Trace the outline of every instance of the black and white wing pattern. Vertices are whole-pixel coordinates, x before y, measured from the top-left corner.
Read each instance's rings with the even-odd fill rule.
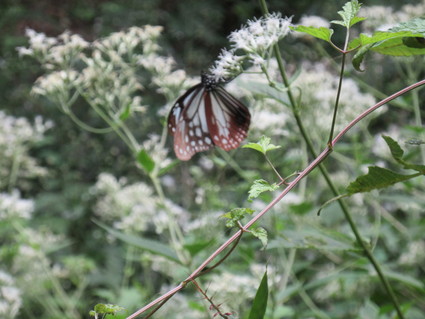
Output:
[[[215,145],[227,151],[237,148],[246,137],[250,123],[250,114],[248,109],[238,100],[230,94],[207,75],[202,75],[202,81],[191,88],[177,100],[170,112],[168,119],[168,125],[169,133],[174,136],[174,150],[177,157],[181,160],[189,160],[195,153],[207,150],[211,148]]]

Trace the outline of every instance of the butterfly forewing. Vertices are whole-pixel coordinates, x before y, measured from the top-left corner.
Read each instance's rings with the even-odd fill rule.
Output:
[[[182,160],[189,160],[195,153],[207,150],[216,145],[227,151],[238,147],[243,140],[246,137],[250,122],[250,115],[248,109],[240,102],[228,93],[221,87],[209,82],[206,83],[203,77],[203,82],[191,88],[182,96],[177,101],[171,110],[168,120],[169,133],[174,136],[174,149],[178,158]]]

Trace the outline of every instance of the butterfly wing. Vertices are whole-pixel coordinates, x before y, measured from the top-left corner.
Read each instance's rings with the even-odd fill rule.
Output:
[[[227,151],[237,148],[247,136],[250,123],[250,114],[248,108],[229,93],[219,86],[210,92],[210,101],[206,100],[207,120],[211,138],[214,144]]]
[[[208,92],[202,83],[201,83],[191,88],[181,97],[180,97],[172,108],[168,120],[168,124],[169,134],[174,135],[174,150],[177,157],[181,160],[189,160],[195,153],[207,150],[214,146],[210,136],[206,119],[205,106],[205,96],[208,95]]]
[[[216,145],[227,151],[238,147],[242,141],[246,138],[250,122],[250,114],[248,109],[239,101],[226,91],[220,86],[208,87],[203,82],[189,89],[182,97],[180,97],[171,110],[168,120],[169,133],[174,136],[174,149],[177,157],[181,160],[189,160],[195,153],[207,150]]]

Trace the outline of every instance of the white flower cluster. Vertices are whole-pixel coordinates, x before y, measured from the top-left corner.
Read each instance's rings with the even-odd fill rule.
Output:
[[[223,272],[218,274],[214,273],[207,279],[210,283],[208,287],[208,293],[216,295],[215,300],[224,301],[232,300],[229,305],[232,310],[234,309],[235,305],[243,305],[248,300],[254,297],[262,277],[267,269],[270,285],[276,285],[281,280],[281,276],[277,274],[273,267],[258,264],[250,265],[249,274],[235,274],[231,272]]]
[[[7,273],[1,270],[0,271],[0,317],[12,319],[16,317],[22,304],[21,292],[15,285],[14,279]]]
[[[219,56],[219,58],[210,70],[210,72],[217,81],[225,80],[242,72],[242,61],[248,61],[255,65],[264,65],[271,49],[273,45],[288,34],[290,30],[291,19],[287,18],[283,18],[278,14],[274,13],[265,16],[259,19],[249,20],[246,26],[244,26],[239,30],[233,32],[228,36],[231,43],[231,50],[224,49]]]
[[[406,4],[396,11],[391,7],[375,5],[377,6],[362,6],[358,15],[368,18],[360,24],[365,32],[381,31],[385,31],[389,29],[398,23],[405,22],[411,19],[425,15],[425,0],[423,0],[417,4]]]
[[[155,52],[159,49],[157,42],[158,37],[160,36],[163,28],[160,26],[155,26],[147,25],[143,27],[132,27],[125,31],[116,32],[111,34],[107,37],[94,42],[94,46],[109,55],[112,51],[121,56],[133,54],[135,49],[140,45],[142,45],[143,53],[148,54]]]
[[[89,46],[89,43],[80,36],[76,34],[71,34],[67,31],[63,33],[56,38],[48,37],[43,33],[39,33],[31,29],[26,29],[26,35],[29,39],[29,47],[18,47],[17,50],[20,56],[27,55],[33,56],[42,62],[47,69],[53,69],[57,67],[61,67],[65,68],[76,62],[80,53]]]
[[[34,293],[39,290],[35,287],[39,284],[42,284],[46,280],[51,280],[49,272],[51,268],[51,261],[47,255],[47,252],[52,251],[52,248],[57,247],[66,243],[63,235],[56,235],[46,228],[33,229],[28,227],[22,229],[19,238],[19,249],[13,261],[13,268],[14,273],[19,274],[19,281],[20,285],[30,282],[35,285],[34,286],[30,293]],[[30,292],[27,289],[26,292]]]
[[[193,79],[188,80],[185,72],[181,70],[174,70],[175,62],[171,57],[165,57],[158,54],[159,49],[158,40],[163,27],[147,25],[143,27],[132,27],[125,31],[113,33],[106,37],[90,43],[83,39],[78,35],[65,32],[56,38],[48,37],[44,34],[28,29],[26,33],[29,39],[29,48],[16,48],[21,55],[30,55],[37,59],[48,71],[37,80],[32,90],[34,94],[45,96],[55,103],[65,114],[72,115],[70,109],[80,95],[93,107],[107,115],[111,122],[121,122],[123,114],[130,112],[144,112],[146,108],[139,93],[144,89],[144,82],[158,86],[158,92],[165,95],[167,101],[174,101],[182,90],[194,84]],[[145,69],[150,79],[140,77],[135,66],[139,66]],[[165,114],[158,112],[161,116]]]
[[[37,116],[32,124],[25,118],[22,117],[18,118],[7,115],[2,111],[0,111],[0,147],[1,151],[0,162],[0,190],[8,185],[8,183],[21,179],[27,179],[45,175],[47,172],[45,169],[38,165],[35,159],[29,155],[29,149],[33,144],[42,140],[44,133],[54,125],[51,121],[43,121],[42,116]],[[19,170],[15,172],[11,169],[18,166]]]
[[[164,168],[171,164],[171,159],[167,157],[168,153],[168,150],[161,145],[160,136],[156,134],[153,134],[149,135],[148,139],[143,142],[142,147],[149,155],[160,168]]]
[[[20,198],[20,193],[16,190],[10,194],[6,193],[0,193],[0,221],[7,219],[13,218],[17,218],[30,219],[32,214],[34,210],[34,201]]]
[[[95,213],[101,218],[109,222],[113,222],[113,226],[118,229],[131,233],[137,233],[148,230],[152,227],[158,234],[162,233],[164,229],[168,227],[169,218],[183,219],[187,219],[187,213],[183,210],[170,202],[166,202],[164,207],[160,207],[158,198],[153,193],[151,187],[142,182],[131,184],[127,184],[125,180],[118,180],[113,176],[107,173],[103,173],[99,175],[98,180],[92,190],[93,194],[100,196],[94,208]]]

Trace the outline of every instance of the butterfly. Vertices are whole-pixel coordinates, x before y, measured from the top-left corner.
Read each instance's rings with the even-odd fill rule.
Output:
[[[177,157],[181,160],[189,160],[195,153],[207,150],[215,146],[219,147],[226,151],[237,148],[246,137],[247,135],[250,123],[250,113],[247,107],[229,93],[216,81],[209,74],[201,74],[201,83],[192,87],[179,98],[173,106],[168,117],[168,128],[169,134],[174,136],[174,150]]]

